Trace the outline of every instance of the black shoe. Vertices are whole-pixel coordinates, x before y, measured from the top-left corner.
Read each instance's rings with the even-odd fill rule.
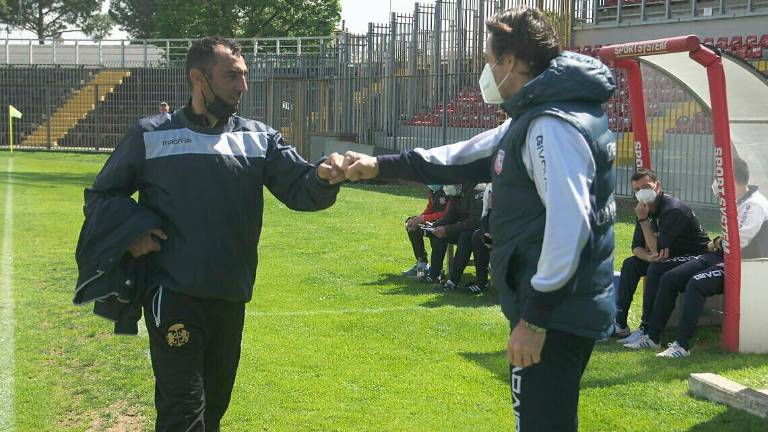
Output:
[[[439,283],[439,277],[435,277],[431,275],[428,273],[426,273],[418,279],[420,281],[426,283]]]
[[[487,289],[487,285],[480,285],[476,283],[471,283],[466,287],[469,292],[473,294],[480,294],[486,290]]]

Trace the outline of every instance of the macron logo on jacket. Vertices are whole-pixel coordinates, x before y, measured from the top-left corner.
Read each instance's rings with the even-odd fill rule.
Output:
[[[261,158],[265,157],[268,145],[268,132],[252,131],[227,132],[215,135],[205,134],[193,131],[187,128],[174,129],[144,132],[144,141],[147,160],[171,156],[190,154],[199,154],[237,156],[252,158]]]

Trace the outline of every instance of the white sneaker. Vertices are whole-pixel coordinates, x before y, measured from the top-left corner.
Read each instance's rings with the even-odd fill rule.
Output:
[[[623,347],[636,350],[641,349],[656,349],[660,348],[660,344],[653,342],[649,336],[644,334],[640,338],[637,342],[625,344]]]
[[[668,348],[661,352],[656,355],[657,357],[672,358],[680,358],[690,356],[690,350],[686,350],[686,349],[679,345],[677,341],[673,341],[675,342],[668,344]]]
[[[617,340],[617,343],[624,345],[624,344],[633,343],[637,342],[645,333],[644,332],[641,328],[638,328],[628,336],[624,338]]]

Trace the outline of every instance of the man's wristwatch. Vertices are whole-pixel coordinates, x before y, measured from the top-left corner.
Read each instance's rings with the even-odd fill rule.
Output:
[[[545,333],[546,329],[535,325],[530,323],[526,321],[522,321],[527,328],[535,333]]]

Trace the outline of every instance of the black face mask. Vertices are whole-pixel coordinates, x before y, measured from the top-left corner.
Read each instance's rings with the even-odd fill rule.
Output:
[[[231,105],[222,99],[214,92],[209,80],[205,74],[203,74],[208,85],[209,89],[214,96],[214,100],[210,103],[203,92],[204,104],[207,111],[218,119],[221,120],[226,120],[238,111],[238,105]]]

